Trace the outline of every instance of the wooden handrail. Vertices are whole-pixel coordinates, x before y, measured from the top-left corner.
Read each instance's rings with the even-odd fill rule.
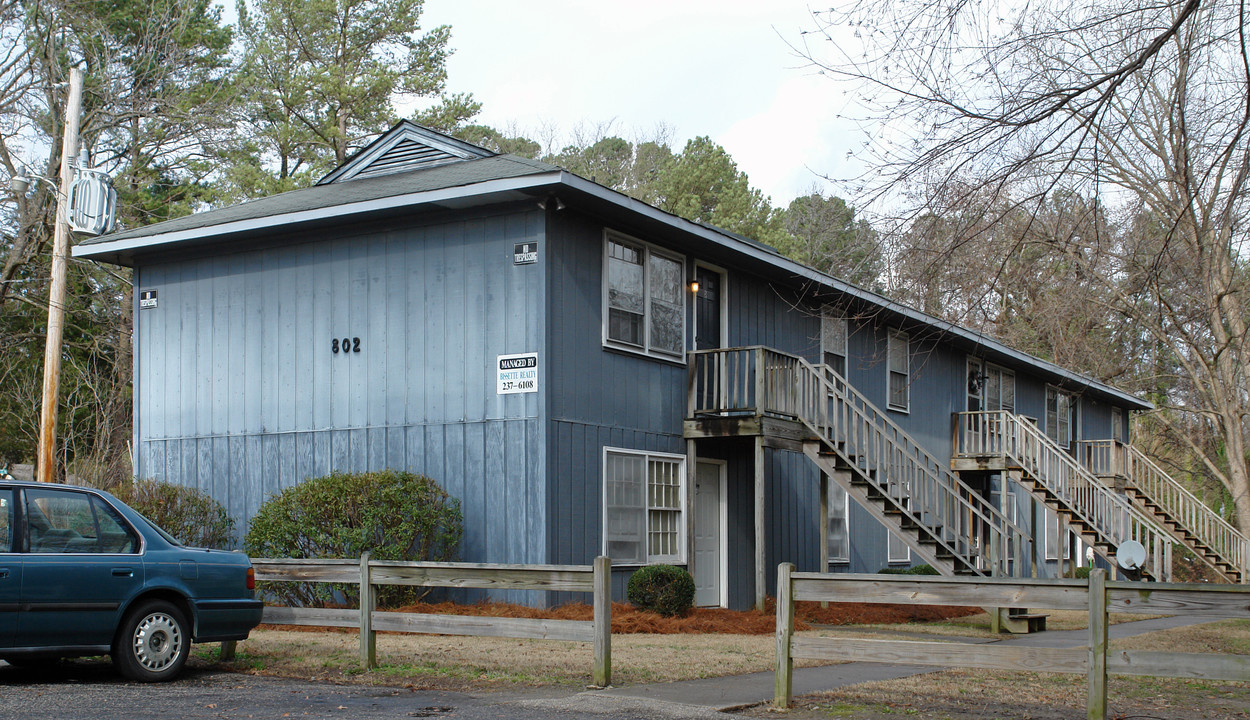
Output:
[[[900,509],[953,533],[949,542],[934,530],[937,542],[977,573],[984,567],[997,576],[1009,574],[1008,548],[1015,550],[1017,568],[1022,568],[1020,557],[1032,542],[1030,536],[963,482],[833,370],[823,365],[815,366],[803,358],[762,346],[691,352],[690,416],[737,414],[770,415],[799,421],[831,447],[862,460],[863,470],[874,469],[880,472],[887,497],[898,487]],[[989,541],[984,548],[972,542],[978,525],[988,529]],[[953,544],[955,536],[968,539],[966,551]],[[904,495],[910,506],[900,507]]]
[[[1151,555],[1151,575],[1157,579],[1166,579],[1171,573],[1165,562],[1165,549],[1174,542],[1166,532],[1100,481],[1031,422],[1008,411],[959,412],[959,431],[956,455],[965,457],[992,456],[1007,458],[1027,472],[1085,526],[1104,542],[1117,547],[1128,539],[1140,542]]]

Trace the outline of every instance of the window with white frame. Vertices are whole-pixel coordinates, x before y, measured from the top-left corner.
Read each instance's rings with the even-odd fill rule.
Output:
[[[1060,552],[1060,519],[1058,513],[1048,508],[1044,509],[1045,523],[1045,551],[1047,560],[1058,560]]]
[[[828,482],[828,534],[827,541],[829,562],[834,563],[849,563],[849,512],[847,491],[833,482]]]
[[[1073,444],[1078,432],[1078,399],[1075,395],[1060,390],[1054,387],[1048,386],[1046,392],[1046,424],[1045,431],[1048,437],[1061,447],[1068,448]]]
[[[848,348],[848,323],[847,318],[840,315],[831,308],[824,308],[821,317],[821,361],[845,379],[846,375]]]
[[[1015,409],[1015,378],[1013,372],[997,366],[987,364],[984,371],[985,375],[984,401],[986,410],[1001,410],[1014,413]]]
[[[910,359],[908,334],[900,331],[891,331],[888,336],[887,350],[888,378],[888,409],[907,411],[909,407]]]
[[[615,564],[636,565],[651,563],[684,563],[685,525],[684,500],[685,475],[684,456],[604,448],[604,532],[603,551]]]
[[[606,242],[604,343],[611,346],[626,348],[650,354],[680,357],[684,349],[685,315],[683,285],[684,260],[679,256],[667,254],[641,242],[608,232]]]

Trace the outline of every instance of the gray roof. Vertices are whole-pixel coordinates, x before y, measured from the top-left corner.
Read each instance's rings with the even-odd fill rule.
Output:
[[[78,247],[101,245],[134,238],[149,237],[304,211],[314,210],[372,200],[477,184],[485,181],[512,178],[560,171],[558,167],[537,161],[510,155],[500,155],[487,158],[451,163],[419,171],[355,179],[349,182],[333,183],[295,190],[236,205],[194,214],[142,227],[87,239],[77,243]]]
[[[885,311],[901,322],[926,326],[979,350],[991,359],[1035,367],[1060,382],[1089,389],[1139,409],[1151,409],[1153,405],[1106,384],[1015,349],[978,332],[935,317],[823,273],[784,256],[771,247],[735,234],[682,218],[546,163],[507,154],[478,159],[469,159],[423,169],[325,184],[83,241],[73,248],[73,255],[130,265],[136,252],[210,241],[215,237],[286,226],[298,222],[316,222],[391,209],[431,205],[459,207],[557,192],[569,199],[575,196],[600,211],[621,214],[675,230],[753,261],[761,268],[792,281],[815,283]]]

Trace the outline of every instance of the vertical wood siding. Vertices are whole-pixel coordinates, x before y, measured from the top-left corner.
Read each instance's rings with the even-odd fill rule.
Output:
[[[497,395],[493,368],[497,355],[542,350],[542,265],[513,266],[513,243],[539,240],[543,230],[540,212],[473,215],[453,222],[369,226],[251,252],[146,265],[138,269],[139,288],[159,290],[159,308],[136,311],[136,436],[138,474],[204,489],[225,504],[244,532],[249,519],[268,496],[309,477],[340,471],[404,469],[429,475],[460,500],[466,517],[462,559],[489,562],[546,562],[546,466],[538,393]],[[361,338],[360,353],[331,353],[332,339]],[[540,354],[540,388],[546,383],[547,358]]]

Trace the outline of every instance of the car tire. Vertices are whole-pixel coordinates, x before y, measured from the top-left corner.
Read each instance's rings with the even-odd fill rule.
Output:
[[[190,629],[182,611],[168,601],[150,600],[140,603],[127,613],[117,635],[112,651],[113,662],[125,677],[138,682],[161,682],[170,680],[179,674],[188,657],[191,641]]]

